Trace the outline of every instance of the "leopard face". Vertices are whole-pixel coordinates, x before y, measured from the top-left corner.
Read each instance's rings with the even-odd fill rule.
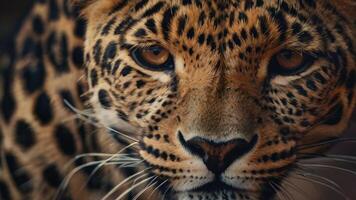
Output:
[[[351,33],[347,20],[330,2],[325,1],[267,0],[219,1],[182,0],[162,1],[116,1],[87,2],[82,10],[88,21],[85,46],[87,75],[89,84],[90,104],[98,121],[115,132],[117,140],[137,141],[137,152],[144,161],[149,172],[159,177],[166,186],[169,198],[186,199],[258,199],[272,196],[275,188],[295,167],[303,145],[339,136],[346,127],[355,102],[355,55]],[[311,153],[320,149],[306,149]]]

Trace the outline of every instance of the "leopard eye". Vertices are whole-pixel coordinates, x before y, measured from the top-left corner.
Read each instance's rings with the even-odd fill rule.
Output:
[[[145,48],[135,48],[131,53],[132,56],[136,63],[140,65],[142,67],[151,70],[157,71],[161,71],[172,70],[174,67],[173,58],[169,51],[160,46],[155,45],[157,46],[153,46]]]
[[[289,50],[285,50],[280,52],[276,55],[276,59],[279,65],[285,69],[288,70],[292,70],[298,68],[303,62],[303,56],[301,53],[297,53]]]
[[[290,50],[283,50],[274,55],[269,65],[269,72],[275,75],[293,75],[299,73],[303,71],[313,63],[313,57],[308,54],[294,51]]]

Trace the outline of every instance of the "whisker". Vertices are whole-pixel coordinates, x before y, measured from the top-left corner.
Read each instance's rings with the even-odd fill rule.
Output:
[[[337,143],[352,142],[352,143],[356,142],[356,138],[336,138],[338,139],[334,139],[326,140],[315,143],[308,144],[296,146],[299,151],[302,150],[309,149],[311,148],[323,146]]]
[[[281,190],[282,195],[283,193],[286,198],[284,198],[289,200],[292,199],[293,200],[293,199],[290,193],[289,194],[287,190],[286,192],[286,189],[281,185],[274,183],[273,183],[277,188],[277,190],[278,188],[280,192]]]
[[[89,119],[91,118],[95,118],[95,115],[91,115],[91,116],[76,108],[72,105],[66,100],[64,100],[64,102],[73,112],[77,113],[79,118],[83,120],[88,122],[97,127],[105,128],[106,129],[114,133],[120,134],[119,135],[124,137],[135,142],[139,142],[140,141],[135,138],[131,137],[126,134],[123,133],[110,127],[107,127],[99,123],[95,123]],[[83,116],[85,116],[84,119],[83,118]],[[89,118],[86,118],[87,117]],[[90,121],[87,121],[88,120]]]
[[[345,195],[344,194],[343,192],[337,189],[330,186],[323,182],[310,178],[306,177],[302,174],[295,174],[299,176],[295,176],[295,178],[307,181],[318,184],[327,188],[328,188],[337,193],[345,199],[347,200],[351,200],[350,198]]]
[[[62,193],[64,190],[68,185],[71,179],[76,173],[85,168],[91,166],[95,165],[103,161],[94,161],[92,162],[86,163],[73,169],[64,179],[61,183],[58,189],[54,199],[59,199],[57,198],[61,197]]]
[[[124,192],[117,198],[114,200],[119,200],[126,196],[127,194],[137,187],[153,178],[153,176],[152,176],[150,177],[149,177],[135,184],[128,189]]]
[[[126,178],[117,185],[106,194],[101,200],[105,200],[109,198],[113,193],[117,191],[117,189],[132,179],[141,174],[142,174],[144,175],[139,176],[142,177],[147,175],[142,173],[144,173],[146,171],[150,169],[150,168],[146,169],[145,169],[134,174]]]
[[[147,199],[151,199],[149,198],[162,186],[169,181],[167,180],[164,181],[155,188],[150,194]]]
[[[73,176],[77,173],[83,169],[87,167],[94,166],[99,164],[104,161],[93,161],[81,165],[73,169],[65,178],[62,182],[55,196],[56,196],[55,200],[58,197],[61,197],[62,193],[64,190],[68,185]],[[112,162],[104,164],[107,165],[116,165],[120,164],[120,162],[116,162],[114,161]],[[127,163],[126,161],[125,163]]]
[[[151,180],[149,184],[148,184],[146,188],[145,188],[134,197],[133,200],[137,200],[143,193],[156,184],[158,182],[153,182],[157,179],[157,175],[155,178]]]
[[[303,164],[299,163],[299,165],[306,167],[314,167],[325,168],[334,169],[348,173],[356,176],[356,172],[351,170],[340,167],[330,165],[320,164]]]
[[[283,196],[281,195],[283,194],[280,194],[278,189],[276,188],[274,183],[270,182],[268,183],[275,192],[278,197],[280,200],[284,200]]]
[[[301,160],[317,158],[318,159],[323,159],[336,161],[343,162],[347,163],[356,164],[356,158],[349,160],[347,160],[351,158],[346,159],[342,157],[335,156],[326,154],[307,153],[301,153],[299,154],[304,156],[298,159],[300,159]]]
[[[318,175],[314,173],[309,172],[301,168],[296,170],[299,171],[300,174],[305,175],[316,178],[317,179],[321,180],[329,184],[330,184],[336,188],[340,190],[342,190],[342,188],[334,181],[322,176]]]
[[[306,195],[305,191],[304,191],[299,187],[295,184],[291,182],[286,179],[285,178],[284,183],[290,186],[295,191],[300,194],[304,197],[308,197],[310,195]],[[304,198],[307,199],[311,199],[309,198]]]
[[[96,167],[95,168],[91,173],[92,174],[90,174],[88,179],[83,187],[88,184],[91,179],[99,169],[103,166],[108,162],[115,158],[118,155],[133,146],[138,144],[139,143],[136,142],[132,143],[123,148],[115,154],[111,156],[111,157],[107,159],[102,163],[100,164]]]
[[[174,187],[171,186],[167,187],[167,188],[164,193],[162,197],[162,200],[165,200],[164,197],[165,199],[165,196],[167,193],[169,191]]]

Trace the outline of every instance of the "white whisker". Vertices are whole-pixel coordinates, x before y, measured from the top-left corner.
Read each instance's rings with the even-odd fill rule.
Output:
[[[117,158],[117,155],[121,155],[119,154],[133,146],[138,144],[139,143],[135,142],[131,144],[130,144],[123,148],[115,154],[111,156],[111,157],[107,159],[102,163],[100,164],[96,167],[95,168],[91,173],[89,176],[88,180],[87,181],[83,187],[88,184],[88,183],[97,171],[108,162],[114,159],[115,158]]]
[[[127,194],[137,187],[148,181],[154,177],[152,176],[150,177],[149,177],[135,184],[125,191],[117,198],[114,200],[119,200],[126,196]]]
[[[132,179],[141,174],[150,169],[150,168],[146,169],[145,169],[132,175],[128,177],[122,181],[117,185],[102,198],[101,200],[105,200],[109,198],[116,190],[117,192],[117,189]],[[143,176],[146,176],[146,174],[144,174],[139,177]]]
[[[154,182],[157,178],[156,176],[155,178],[150,181],[150,183],[145,187],[147,188],[145,188],[134,197],[133,200],[137,200],[140,196],[150,188],[156,184],[158,182]]]
[[[318,180],[313,179],[302,174],[295,174],[299,176],[295,176],[295,178],[307,181],[318,184],[322,186],[326,187],[337,193],[345,199],[348,200],[349,200],[351,199],[347,197],[342,191],[327,184]]]
[[[355,175],[356,177],[356,172],[351,170],[335,166],[320,164],[298,164],[305,167],[316,167],[323,168],[334,169],[344,172],[348,173],[352,175]]]

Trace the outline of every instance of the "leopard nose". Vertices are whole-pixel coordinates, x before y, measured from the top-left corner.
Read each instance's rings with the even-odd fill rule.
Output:
[[[205,164],[208,169],[215,174],[220,174],[226,170],[233,162],[247,153],[255,146],[257,142],[258,136],[256,135],[249,141],[242,139],[234,139],[229,141],[223,142],[216,142],[200,137],[195,137],[187,141],[186,142],[183,136],[180,131],[178,136],[181,143],[189,152],[201,158]]]

